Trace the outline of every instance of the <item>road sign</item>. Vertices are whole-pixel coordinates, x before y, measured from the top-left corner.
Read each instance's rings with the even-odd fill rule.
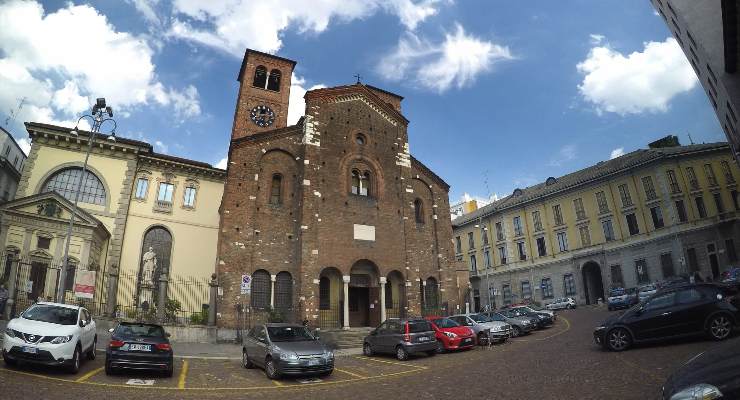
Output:
[[[241,286],[241,294],[250,294],[251,292],[251,276],[247,274],[243,274],[245,275],[242,275]]]

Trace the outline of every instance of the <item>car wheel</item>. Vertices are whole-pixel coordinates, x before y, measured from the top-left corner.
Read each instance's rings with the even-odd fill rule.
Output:
[[[368,357],[374,356],[373,355],[374,353],[370,344],[369,343],[365,343],[363,346],[363,354]]]
[[[396,358],[401,361],[404,361],[408,359],[409,355],[405,348],[404,347],[399,345],[396,349]]]
[[[266,376],[270,379],[275,380],[280,378],[280,375],[274,362],[271,358],[268,358],[265,363],[265,372]]]
[[[444,353],[446,349],[445,348],[444,342],[441,340],[437,340],[437,347],[436,352],[442,354],[440,353]]]
[[[87,355],[87,359],[92,361],[96,359],[96,352],[97,338],[95,338],[90,350],[88,351]]]
[[[611,330],[607,333],[606,342],[609,349],[617,352],[626,350],[631,344],[631,338],[629,333],[626,329],[622,328],[616,328]]]
[[[252,362],[249,358],[247,353],[246,350],[243,350],[242,359],[242,364],[243,368],[247,369],[251,369],[254,368],[254,364]]]
[[[517,325],[513,326],[512,337],[517,337],[522,335],[522,331]]]
[[[9,357],[5,356],[3,358],[5,365],[12,367],[17,365],[17,360],[10,359]]]
[[[75,349],[71,362],[68,368],[68,372],[73,374],[77,374],[79,372],[80,366],[80,346],[78,345]]]
[[[114,371],[109,362],[106,361],[105,366],[105,374],[109,376],[114,374]]]
[[[723,314],[714,316],[710,321],[708,328],[710,337],[715,340],[723,340],[727,338],[730,334],[732,330],[732,323],[728,316]]]

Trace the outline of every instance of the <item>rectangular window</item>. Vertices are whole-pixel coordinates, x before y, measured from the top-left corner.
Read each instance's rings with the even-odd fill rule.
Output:
[[[536,242],[538,251],[538,255],[541,257],[546,256],[547,252],[546,247],[545,237],[540,237],[536,239]]]
[[[610,266],[612,287],[624,287],[624,281],[623,279],[621,265],[617,264]]]
[[[677,215],[679,222],[686,222],[687,220],[687,215],[685,207],[683,200],[677,200],[676,199],[675,204]]]
[[[641,179],[646,196],[646,200],[655,200],[657,197],[651,176],[646,176]]]
[[[666,171],[671,191],[671,193],[680,193],[681,191],[679,183],[678,184],[677,178],[674,171],[672,170],[668,170]]]
[[[475,254],[471,255],[470,256],[470,270],[474,273],[478,272],[477,271],[477,262]]]
[[[543,227],[539,211],[533,211],[532,213],[533,223],[535,231],[542,231]]]
[[[634,235],[639,234],[639,227],[637,221],[636,216],[633,212],[629,214],[625,215],[628,227],[628,232],[629,230],[630,235]]]
[[[691,190],[699,190],[699,184],[694,171],[693,167],[687,167],[686,169],[689,182],[689,183]]]
[[[137,183],[135,197],[137,199],[145,199],[147,194],[148,188],[148,184],[149,180],[145,178],[137,178]]]
[[[184,206],[186,207],[190,207],[190,208],[194,207],[196,194],[196,188],[194,187],[186,187],[184,193]]]
[[[521,287],[522,299],[525,300],[530,300],[532,297],[532,293],[531,286],[529,281],[522,281],[521,283]]]
[[[485,250],[483,256],[484,254],[484,267],[487,269],[491,268],[491,259],[490,252],[489,250]]]
[[[721,214],[725,212],[723,202],[721,197],[721,193],[717,192],[718,193],[713,193],[713,196],[715,204],[717,211],[718,214]]]
[[[727,256],[729,262],[737,262],[738,258],[736,250],[734,243],[734,240],[730,238],[725,240],[725,244]]]
[[[500,261],[501,265],[505,265],[507,262],[507,254],[505,245],[500,247],[498,247],[498,252],[500,257]]]
[[[65,276],[65,283],[64,290],[67,291],[74,291],[74,284],[77,267],[77,265],[72,263],[68,264],[67,273]]]
[[[575,296],[576,294],[576,288],[575,279],[572,274],[566,274],[563,278],[564,286],[564,290],[565,296]]]
[[[626,184],[623,184],[618,186],[620,197],[622,204],[623,207],[629,207],[633,205],[629,189]]]
[[[735,183],[735,179],[733,175],[729,164],[727,160],[722,160],[721,162],[722,168],[726,183],[728,184]]]
[[[706,218],[707,214],[704,202],[702,196],[701,198],[700,196],[695,198],[695,201],[698,213],[700,218]]]
[[[473,232],[469,232],[468,235],[468,242],[469,248],[470,250],[475,249],[474,234]]]
[[[541,288],[543,292],[543,298],[546,299],[550,299],[554,297],[554,292],[553,288],[552,279],[550,278],[543,278],[541,282]]]
[[[489,240],[487,234],[487,230],[484,228],[482,228],[481,231],[481,235],[484,247],[489,245]]]
[[[687,250],[687,254],[689,271],[693,273],[699,271],[699,267],[698,262],[696,251],[694,248],[688,248]]]
[[[462,253],[461,240],[460,236],[457,236],[455,239],[455,249],[458,254]]]
[[[563,217],[561,211],[560,205],[554,205],[553,207],[552,205],[554,222],[556,226],[563,225]]]
[[[159,185],[158,197],[158,201],[163,202],[172,203],[173,194],[174,190],[174,185],[166,182],[161,182]]]
[[[596,196],[598,206],[600,214],[604,214],[609,212],[609,209],[606,197],[604,191],[600,191],[595,194]]]
[[[663,274],[663,278],[667,278],[671,277],[675,275],[672,256],[671,253],[665,253],[660,256],[661,265],[661,269]]]
[[[651,208],[650,209],[653,225],[655,229],[659,229],[664,227],[664,222],[660,206],[656,206]]]
[[[606,241],[612,241],[615,239],[614,234],[613,227],[611,219],[602,221],[602,226],[604,234],[605,240]]]
[[[520,261],[523,261],[527,259],[526,252],[526,250],[524,242],[517,242],[517,246],[519,258]]]
[[[573,200],[574,208],[576,215],[577,220],[582,220],[586,219],[586,215],[582,200],[582,198],[577,198]]]
[[[640,259],[635,261],[635,267],[637,280],[638,284],[645,284],[649,282],[649,278],[647,268],[647,264],[645,259]]]
[[[45,237],[38,237],[37,240],[37,247],[38,249],[42,249],[49,250],[50,248],[51,238]]]
[[[501,222],[497,222],[495,225],[496,232],[497,236],[497,241],[501,241],[505,240],[502,224]]]
[[[568,250],[567,234],[563,231],[564,232],[558,232],[557,234],[557,238],[559,246],[560,252],[564,252]]]
[[[522,236],[523,232],[522,230],[521,217],[517,216],[513,218],[513,223],[515,236]]]
[[[588,226],[579,226],[579,231],[581,242],[582,247],[587,247],[591,245],[591,243],[590,232]]]
[[[505,283],[502,287],[502,291],[503,301],[504,305],[508,305],[512,304],[512,297],[511,286]]]
[[[711,164],[705,164],[704,167],[705,174],[710,186],[717,186],[717,181],[712,167]]]

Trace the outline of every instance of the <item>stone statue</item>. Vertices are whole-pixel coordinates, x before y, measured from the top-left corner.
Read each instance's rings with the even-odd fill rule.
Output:
[[[143,259],[142,282],[151,285],[152,283],[152,278],[157,266],[157,256],[153,249],[153,247],[149,247],[149,250],[144,254]]]

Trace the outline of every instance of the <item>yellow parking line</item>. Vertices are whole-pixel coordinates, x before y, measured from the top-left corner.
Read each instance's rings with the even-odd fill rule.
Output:
[[[271,381],[274,385],[280,387],[285,385],[281,382],[277,380],[271,380]]]
[[[105,367],[101,367],[89,372],[81,377],[75,380],[75,382],[80,383],[87,381],[88,379],[102,371]]]
[[[356,359],[372,361],[376,362],[389,364],[393,365],[397,365],[418,369],[426,369],[429,368],[424,366],[418,365],[414,365],[402,363],[376,359],[369,357],[364,356],[362,357],[357,356]]]
[[[559,335],[566,332],[570,329],[571,326],[569,320],[561,316],[560,317],[566,324],[566,328],[552,335],[541,338],[538,338],[534,340],[540,341],[548,339]]]
[[[341,369],[335,367],[334,370],[342,373],[347,374],[354,377],[362,379],[366,378],[365,376],[361,375],[348,371]]]
[[[183,359],[183,363],[179,377],[178,386],[179,389],[184,389],[186,384],[186,378],[188,370],[188,361]]]

